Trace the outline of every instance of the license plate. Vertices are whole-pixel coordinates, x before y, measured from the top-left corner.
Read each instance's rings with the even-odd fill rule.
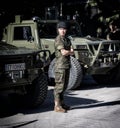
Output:
[[[14,64],[6,64],[5,67],[5,71],[9,71],[18,70],[25,70],[25,63],[18,63]]]

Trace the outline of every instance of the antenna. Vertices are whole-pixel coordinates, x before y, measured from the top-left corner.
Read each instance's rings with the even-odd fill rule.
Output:
[[[61,2],[60,7],[60,17],[62,17],[63,16],[62,11],[62,6],[63,6]]]

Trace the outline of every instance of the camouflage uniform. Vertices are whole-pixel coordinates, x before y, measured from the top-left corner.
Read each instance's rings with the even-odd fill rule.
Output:
[[[65,37],[64,38],[59,35],[58,35],[55,40],[55,54],[56,58],[55,67],[55,82],[56,84],[54,90],[54,96],[57,101],[57,99],[61,101],[63,100],[63,98],[64,92],[67,87],[69,79],[70,63],[70,55],[66,56],[64,56],[62,55],[60,50],[63,48],[66,50],[70,50],[71,48],[71,43],[69,39]]]

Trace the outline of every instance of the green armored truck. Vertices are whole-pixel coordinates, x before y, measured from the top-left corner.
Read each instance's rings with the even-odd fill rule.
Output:
[[[47,94],[48,89],[48,85],[47,78],[42,68],[43,68],[43,62],[39,54],[46,51],[37,50],[21,47],[17,47],[10,44],[8,44],[4,42],[0,42],[0,92],[4,92],[12,98],[13,94],[15,94],[15,97],[19,97],[20,98],[16,100],[18,101],[24,105],[28,107],[36,107],[40,105],[45,101]]]
[[[85,75],[91,75],[96,82],[102,84],[107,84],[116,83],[120,82],[119,75],[120,77],[119,65],[120,67],[120,41],[114,40],[109,41],[105,39],[94,38],[94,37],[89,36],[83,37],[81,33],[80,25],[74,20],[68,20],[69,28],[68,32],[68,36],[71,40],[72,44],[74,48],[75,54],[74,56],[71,56],[71,64],[70,77],[69,82],[68,89],[74,89],[79,86],[84,78]],[[21,20],[20,16],[16,16],[15,22],[10,24],[5,28],[4,32],[3,41],[5,41],[18,47],[24,47],[31,48],[37,50],[39,50],[37,49],[44,50],[42,49],[49,51],[43,57],[45,58],[44,65],[44,71],[47,73],[48,77],[49,85],[54,85],[54,65],[55,61],[54,46],[54,40],[57,34],[56,31],[56,25],[58,22],[58,20],[42,20],[37,17],[32,18],[34,19],[28,20]],[[49,54],[50,56],[47,55]]]

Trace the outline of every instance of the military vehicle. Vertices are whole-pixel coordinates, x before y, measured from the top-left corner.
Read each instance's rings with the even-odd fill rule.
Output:
[[[68,89],[74,89],[79,86],[82,81],[84,77],[84,76],[88,74],[92,76],[96,82],[106,84],[115,83],[119,82],[120,70],[119,72],[120,54],[120,41],[116,41],[96,38],[88,36],[84,37],[83,37],[81,32],[80,25],[74,20],[68,20],[69,27],[68,32],[68,36],[71,40],[72,44],[74,48],[75,54],[74,56],[71,56],[71,64],[70,77],[69,82]],[[5,41],[18,47],[24,46],[25,47],[35,49],[40,49],[40,50],[44,49],[50,52],[50,59],[46,53],[45,55],[45,63],[44,70],[48,75],[49,85],[54,85],[54,65],[55,61],[54,46],[54,40],[57,35],[56,26],[58,22],[58,20],[42,20],[37,17],[32,18],[34,19],[28,20],[22,20],[18,15],[14,23],[10,23],[5,29],[4,31],[3,42],[5,39]]]
[[[43,60],[44,66],[44,68],[43,68],[46,75],[47,73],[48,77],[49,85],[53,85],[54,78],[51,78],[50,75],[48,75],[49,67],[51,62],[54,58],[54,46],[53,48],[54,36],[53,39],[46,38],[48,37],[47,32],[49,32],[49,30],[46,30],[48,28],[49,29],[49,27],[46,27],[46,21],[43,20],[43,21],[38,18],[40,17],[34,17],[30,20],[22,20],[20,16],[18,14],[15,18],[15,22],[8,24],[4,30],[3,34],[3,38],[2,41],[4,42],[8,42],[6,43],[11,44],[17,47],[22,47],[29,48],[35,50],[45,50],[46,52],[40,55]],[[72,57],[71,61],[73,61],[72,63],[73,65],[71,69],[74,71],[74,75],[77,76],[71,81],[73,82],[69,85],[72,85],[68,88],[70,89],[70,88],[78,83],[78,85],[80,80],[78,76],[80,76],[81,72],[79,63],[76,58]],[[52,23],[54,22],[55,24],[50,24],[52,25],[51,27],[54,25],[55,25],[54,28],[53,28],[50,28],[54,30],[50,32],[52,33],[55,29],[56,31],[56,22],[57,24],[58,20],[52,21],[51,19]],[[43,38],[41,37],[45,35],[47,37]],[[49,19],[47,22],[50,23]],[[50,34],[49,38],[51,36]]]
[[[0,42],[0,85],[0,92],[3,92],[8,95],[12,98],[14,93],[15,97],[20,97],[15,99],[27,107],[36,107],[40,105],[45,101],[47,94],[48,89],[48,85],[47,78],[42,68],[43,68],[43,61],[40,56],[40,53],[45,52],[45,51],[31,49],[27,48],[19,47],[19,48],[10,44],[8,44],[4,42]]]
[[[71,71],[70,76],[68,89],[74,89],[79,86],[80,86],[80,84],[84,78],[85,75],[90,75],[95,81],[96,82],[100,84],[112,84],[119,83],[120,81],[120,55],[120,41],[116,40],[109,40],[97,38],[89,36],[83,37],[82,34],[80,26],[75,20],[69,20],[68,23],[69,27],[68,32],[68,36],[71,40],[72,44],[74,48],[75,53],[74,58],[72,55],[71,58]],[[56,27],[57,21],[53,20],[42,21],[41,19],[40,24],[42,26],[41,31],[45,31],[40,35],[40,39],[43,45],[46,46],[45,48],[50,50],[52,56],[52,60],[53,60],[50,64],[48,72],[49,77],[53,84],[54,84],[54,66],[55,62],[54,55],[54,46],[53,41],[56,36]]]

